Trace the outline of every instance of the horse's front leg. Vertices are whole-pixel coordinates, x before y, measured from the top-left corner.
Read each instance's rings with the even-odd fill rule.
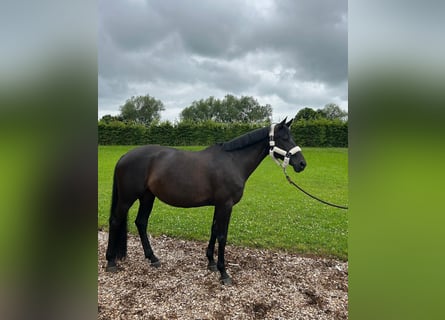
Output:
[[[216,240],[216,218],[215,220],[216,212],[216,208],[215,211],[212,225],[211,230],[211,234],[206,254],[207,257],[209,262],[207,267],[210,271],[214,272],[218,271],[216,263],[214,259],[214,252]]]
[[[232,281],[231,277],[227,274],[225,266],[225,258],[224,256],[225,252],[225,248],[227,240],[228,228],[230,220],[232,209],[232,205],[225,205],[220,207],[216,206],[215,209],[215,220],[216,238],[218,241],[218,254],[217,269],[220,271],[221,277],[220,279],[224,285],[231,285]]]

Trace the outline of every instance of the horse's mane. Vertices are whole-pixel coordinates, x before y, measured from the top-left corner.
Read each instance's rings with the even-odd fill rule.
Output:
[[[243,135],[233,139],[227,142],[222,143],[222,146],[223,150],[228,151],[238,150],[251,145],[261,140],[265,139],[268,135],[269,131],[269,127],[264,127],[247,133]]]

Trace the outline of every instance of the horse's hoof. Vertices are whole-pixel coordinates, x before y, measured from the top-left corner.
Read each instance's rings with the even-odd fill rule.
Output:
[[[110,272],[114,273],[118,272],[118,267],[115,265],[109,266],[107,265],[105,269],[106,272]]]
[[[222,284],[227,286],[231,286],[232,284],[232,279],[228,276],[225,278],[220,278],[221,285]]]
[[[161,264],[159,260],[155,261],[150,263],[151,267],[158,268],[162,265]]]
[[[217,266],[215,262],[211,263],[209,263],[207,267],[208,270],[212,272],[216,272],[218,271]]]

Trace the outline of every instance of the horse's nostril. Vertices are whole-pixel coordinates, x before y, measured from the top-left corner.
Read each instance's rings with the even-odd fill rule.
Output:
[[[300,163],[300,167],[303,168],[305,168],[306,164],[305,161],[301,161]]]

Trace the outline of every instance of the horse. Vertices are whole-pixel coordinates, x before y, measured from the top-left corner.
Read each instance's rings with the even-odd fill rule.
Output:
[[[271,155],[275,161],[284,167],[290,163],[295,172],[302,172],[307,165],[301,150],[292,139],[290,128],[293,119],[286,123],[287,117],[280,123],[254,130],[227,142],[215,144],[201,151],[185,151],[158,145],[146,145],[130,150],[119,159],[114,170],[111,207],[109,221],[109,237],[106,255],[106,271],[113,272],[118,271],[116,260],[125,259],[127,251],[127,225],[128,209],[139,199],[139,208],[135,221],[145,255],[153,267],[160,267],[160,261],[154,254],[147,235],[148,220],[156,197],[168,205],[185,208],[205,206],[214,206],[213,220],[206,255],[208,262],[207,268],[213,272],[220,271],[220,281],[227,286],[233,282],[226,270],[224,256],[230,218],[233,206],[241,200],[246,181],[267,155]],[[214,253],[216,240],[218,240],[218,260],[215,264]]]

